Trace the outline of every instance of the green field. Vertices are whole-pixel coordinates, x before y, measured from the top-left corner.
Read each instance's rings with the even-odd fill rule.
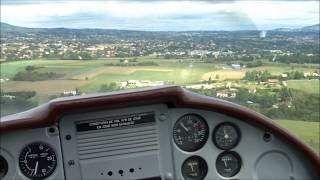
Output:
[[[118,63],[120,58],[117,59],[113,58],[101,60],[80,61],[66,60],[42,60],[20,61],[5,63],[1,63],[1,78],[5,79],[7,78],[11,79],[17,72],[22,71],[28,66],[32,66],[41,67],[36,71],[43,72],[53,72],[64,75],[63,77],[55,80],[37,81],[33,82],[21,81],[8,81],[1,84],[1,89],[5,91],[21,91],[21,89],[37,92],[39,103],[47,101],[49,96],[62,93],[64,91],[74,90],[76,88],[80,89],[82,92],[87,93],[97,92],[102,84],[131,80],[140,80],[163,81],[173,84],[181,84],[197,83],[201,80],[203,74],[216,70],[216,65],[214,64],[195,63],[189,62],[177,63],[177,60],[167,60],[159,61],[158,59],[142,57],[138,59],[139,62],[148,61],[153,61],[157,60],[158,66],[106,66],[107,63]]]
[[[290,80],[286,82],[289,88],[290,88],[306,92],[307,93],[314,94],[318,94],[319,96],[319,91],[320,85],[319,87],[320,83],[319,80]]]
[[[1,78],[6,79],[11,79],[16,73],[24,70],[28,66],[34,66],[38,67],[37,71],[42,72],[54,72],[65,76],[55,80],[37,81],[33,82],[21,81],[7,81],[1,84],[1,89],[5,91],[18,91],[25,90],[37,92],[37,97],[33,99],[41,103],[48,101],[49,96],[59,94],[65,91],[69,91],[77,88],[86,93],[90,93],[97,92],[102,84],[131,80],[140,80],[163,81],[170,84],[184,85],[198,83],[204,80],[218,76],[220,81],[227,79],[241,79],[247,70],[267,70],[274,74],[280,74],[287,71],[294,70],[299,70],[305,72],[312,72],[318,67],[314,65],[298,65],[268,64],[261,67],[236,70],[230,69],[225,69],[226,64],[200,63],[195,63],[193,59],[185,59],[182,63],[180,59],[172,59],[168,60],[151,57],[140,57],[136,60],[140,62],[151,61],[156,62],[160,66],[107,66],[104,64],[119,63],[120,58],[112,58],[96,60],[78,61],[80,60],[37,60],[9,62],[1,63]],[[287,86],[294,88],[304,87],[308,86],[308,88],[301,88],[305,90],[314,92],[319,86],[319,84],[310,82],[290,81]]]
[[[319,132],[320,122],[309,122],[305,121],[285,120],[275,120],[276,123],[285,128],[290,132],[300,138],[313,149],[319,154],[320,154],[320,148],[319,137],[320,139]]]

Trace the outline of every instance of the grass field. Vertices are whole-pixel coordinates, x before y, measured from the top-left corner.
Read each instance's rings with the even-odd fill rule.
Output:
[[[320,81],[318,80],[290,80],[286,82],[288,87],[294,89],[306,92],[312,94],[318,94],[319,96]]]
[[[119,59],[109,58],[111,59],[85,61],[61,60],[42,60],[20,61],[5,63],[1,63],[1,78],[5,79],[7,78],[11,79],[17,72],[22,71],[28,66],[32,66],[41,67],[36,71],[43,72],[53,72],[65,75],[57,80],[29,82],[15,81],[9,81],[1,84],[1,89],[5,91],[21,91],[21,89],[32,91],[36,91],[39,97],[40,103],[47,101],[49,96],[55,94],[60,94],[61,92],[73,90],[77,88],[86,93],[90,93],[98,91],[101,85],[106,83],[133,80],[142,80],[163,81],[181,85],[183,84],[196,83],[200,81],[203,74],[217,69],[215,64],[194,63],[190,62],[177,63],[177,60],[170,60],[156,61],[160,66],[104,66],[108,63],[118,63]],[[155,61],[155,58],[149,58],[143,57],[138,59],[139,62],[148,61]]]
[[[222,67],[228,67],[224,64],[202,63],[195,63],[193,59],[184,59],[184,62],[178,59],[172,59],[168,60],[151,57],[139,57],[138,62],[151,61],[156,62],[160,66],[105,66],[105,64],[118,63],[120,58],[112,58],[96,60],[78,61],[80,60],[42,60],[20,61],[1,63],[1,78],[6,79],[11,79],[18,72],[24,70],[26,66],[35,66],[40,68],[36,71],[43,72],[53,72],[65,75],[57,80],[39,81],[35,82],[9,81],[1,83],[1,89],[5,91],[18,91],[25,90],[36,91],[38,98],[40,104],[48,100],[49,96],[67,91],[73,90],[77,88],[86,93],[90,93],[98,91],[101,85],[106,83],[133,80],[140,80],[163,81],[179,85],[198,83],[202,80],[207,80],[210,78],[215,78],[218,74],[219,80],[232,79],[239,79],[243,78],[247,70],[267,70],[274,74],[280,74],[287,71],[297,70],[305,72],[313,72],[319,66],[311,65],[295,65],[273,64],[269,63],[262,67],[243,69],[239,70],[225,69]],[[296,81],[289,81],[288,86],[296,89],[300,88],[314,93],[319,86],[319,83],[308,82]]]
[[[276,123],[285,128],[290,132],[300,138],[313,149],[319,154],[320,154],[320,147],[319,138],[320,138],[319,134],[320,122],[309,122],[305,121],[285,120],[275,120]]]

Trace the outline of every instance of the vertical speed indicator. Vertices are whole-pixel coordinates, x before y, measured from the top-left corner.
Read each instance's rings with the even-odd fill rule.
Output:
[[[226,122],[219,124],[215,129],[213,133],[213,141],[216,146],[220,149],[225,150],[229,150],[233,148],[239,143],[241,136],[240,131],[238,127],[232,123]]]
[[[201,116],[194,114],[187,114],[178,119],[173,128],[173,138],[176,145],[181,149],[185,151],[192,152],[198,150],[204,146],[208,138],[209,134],[209,129],[207,124],[205,120]]]

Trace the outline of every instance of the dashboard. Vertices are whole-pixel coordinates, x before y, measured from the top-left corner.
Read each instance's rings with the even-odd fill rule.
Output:
[[[1,133],[0,150],[0,179],[121,179],[176,180],[253,179],[257,180],[278,179],[296,180],[301,179],[319,179],[319,157],[299,140],[273,123],[270,119],[235,104],[195,94],[176,86],[163,86],[161,87],[69,98],[57,99],[37,108],[23,113],[2,118],[0,126]]]

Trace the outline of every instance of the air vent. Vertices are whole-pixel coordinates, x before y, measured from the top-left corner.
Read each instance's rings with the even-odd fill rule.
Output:
[[[136,154],[143,153],[153,153],[159,151],[158,132],[155,123],[148,123],[148,124],[136,126],[126,127],[120,128],[108,129],[96,131],[89,131],[85,133],[78,133],[77,138],[77,147],[80,160],[94,159],[104,157],[104,158],[111,157],[119,156]]]

